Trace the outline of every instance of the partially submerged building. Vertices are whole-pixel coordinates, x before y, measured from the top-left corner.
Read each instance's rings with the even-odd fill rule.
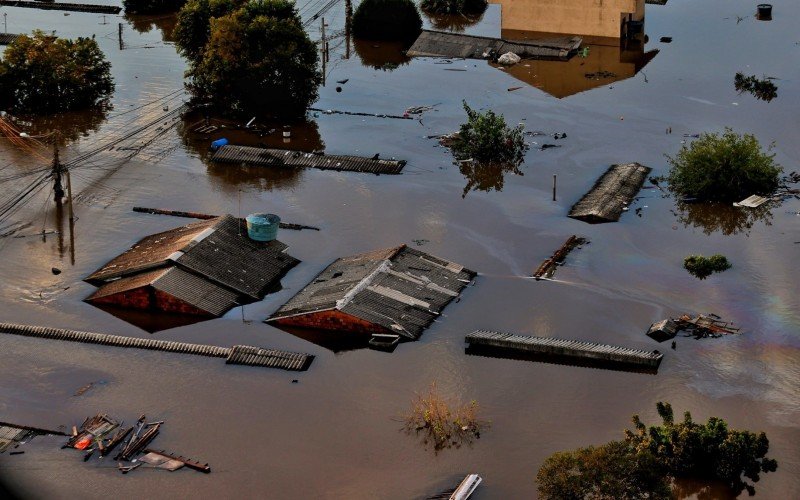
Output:
[[[280,279],[300,261],[286,253],[287,245],[277,240],[265,242],[250,239],[244,221],[227,214],[216,218],[186,225],[146,237],[87,277],[85,281],[100,287],[86,301],[92,304],[211,317],[220,316],[234,306],[262,299],[265,294],[280,288]]]
[[[456,264],[403,245],[396,247],[338,259],[324,270],[311,282],[265,321],[276,326],[306,328],[333,332],[337,335],[354,334],[369,338],[416,340],[441,312],[475,277],[477,273]]]
[[[532,31],[544,34],[573,34],[600,39],[617,39],[641,32],[645,13],[645,0],[490,0],[490,3],[501,4],[501,23],[503,31],[503,38],[514,39],[509,31]]]

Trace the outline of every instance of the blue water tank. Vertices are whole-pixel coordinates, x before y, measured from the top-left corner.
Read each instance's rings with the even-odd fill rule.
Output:
[[[260,213],[247,215],[246,222],[248,235],[252,240],[266,242],[276,240],[280,222],[280,217],[274,214]]]
[[[221,147],[227,145],[229,141],[225,138],[221,138],[217,140],[216,140],[211,143],[211,150],[214,151],[218,150]]]

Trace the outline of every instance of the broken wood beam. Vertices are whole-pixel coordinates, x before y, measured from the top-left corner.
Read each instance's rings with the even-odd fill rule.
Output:
[[[572,235],[567,240],[554,254],[543,262],[534,273],[533,276],[537,281],[543,278],[550,278],[554,275],[556,268],[564,262],[568,254],[575,248],[588,242],[586,239]]]
[[[143,450],[143,453],[154,453],[182,463],[189,468],[205,473],[210,473],[211,469],[208,463],[204,464],[200,462],[181,456],[169,453],[162,450],[156,450],[148,448]]]
[[[160,215],[164,215],[205,220],[213,219],[218,217],[218,215],[207,214],[195,212],[189,212],[173,210],[161,209],[136,206],[132,208],[134,212]],[[282,229],[297,230],[309,229],[310,230],[320,231],[320,228],[316,227],[298,224],[281,222],[278,226]]]

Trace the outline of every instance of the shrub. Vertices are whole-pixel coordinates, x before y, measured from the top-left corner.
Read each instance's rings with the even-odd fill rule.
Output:
[[[181,12],[176,33],[177,42],[182,53],[190,59],[191,66],[188,75],[192,78],[188,86],[196,100],[211,102],[213,108],[225,114],[236,116],[269,115],[285,118],[295,118],[301,116],[318,95],[317,90],[321,80],[316,47],[301,26],[300,18],[292,2],[285,0],[270,0],[252,1],[239,5],[230,0],[191,0]],[[208,23],[208,35],[204,32],[203,21]]]
[[[114,89],[109,63],[93,38],[63,39],[48,35],[41,31],[34,31],[32,35],[22,35],[8,45],[0,62],[0,106],[12,108],[18,111],[37,113],[49,113],[88,108],[110,97]]]
[[[461,125],[459,132],[451,147],[454,154],[458,160],[471,159],[479,163],[494,163],[518,165],[522,162],[525,152],[528,148],[523,137],[523,126],[512,128],[508,127],[503,116],[496,114],[490,110],[483,113],[474,110],[464,101],[463,106],[467,114],[468,121]]]
[[[684,259],[684,268],[690,273],[701,280],[706,278],[716,272],[722,272],[732,267],[726,257],[720,254],[716,254],[709,257],[705,257],[701,255],[690,255]]]
[[[178,11],[186,2],[186,0],[123,0],[123,5],[125,9],[126,13],[139,14],[153,14]]]
[[[547,458],[539,470],[536,478],[538,486],[539,497],[545,500],[580,499],[637,499],[666,500],[671,498],[669,479],[665,477],[663,469],[651,452],[636,453],[628,443],[621,441],[613,441],[597,447],[580,448],[574,451],[558,452]]]
[[[764,153],[757,139],[751,134],[738,135],[728,128],[722,135],[705,133],[688,146],[684,145],[675,157],[666,156],[671,166],[668,178],[671,190],[679,195],[705,201],[738,201],[753,194],[771,194],[778,186],[781,167],[774,162],[774,154]]]
[[[675,423],[672,408],[668,403],[659,402],[656,406],[664,424],[648,427],[642,423],[637,415],[633,415],[634,431],[625,430],[625,441],[613,441],[601,446],[556,453],[545,460],[537,475],[540,497],[547,499],[605,499],[609,498],[652,499],[671,498],[668,487],[671,481],[678,478],[688,478],[704,481],[723,481],[735,496],[746,490],[753,496],[756,487],[744,480],[759,481],[761,473],[774,472],[777,468],[777,461],[766,457],[770,444],[765,434],[730,429],[724,420],[712,416],[705,425],[693,423],[690,412],[685,413],[683,422]]]
[[[735,88],[740,94],[746,91],[750,93],[758,99],[763,100],[768,102],[777,97],[777,87],[769,78],[757,79],[754,75],[746,76],[742,72],[737,72],[735,76]]]
[[[421,31],[422,25],[422,20],[415,4],[412,0],[363,0],[355,11],[352,21],[353,35],[357,38],[373,40],[400,41],[409,44],[414,41]]]
[[[424,12],[434,14],[480,14],[484,12],[488,4],[486,0],[421,0],[420,7]]]
[[[480,432],[487,424],[478,420],[479,407],[476,401],[465,404],[450,405],[438,391],[436,385],[432,384],[426,395],[418,395],[412,402],[411,412],[405,417],[405,428],[407,432],[423,433],[425,444],[432,443],[435,451],[454,446],[460,446],[461,442],[471,443],[473,439],[480,438]]]

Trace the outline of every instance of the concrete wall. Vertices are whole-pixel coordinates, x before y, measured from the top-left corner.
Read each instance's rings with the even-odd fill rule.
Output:
[[[623,19],[644,20],[645,0],[488,0],[501,5],[501,26],[503,30],[512,30],[533,31],[557,34],[569,34],[602,37],[619,38]]]

